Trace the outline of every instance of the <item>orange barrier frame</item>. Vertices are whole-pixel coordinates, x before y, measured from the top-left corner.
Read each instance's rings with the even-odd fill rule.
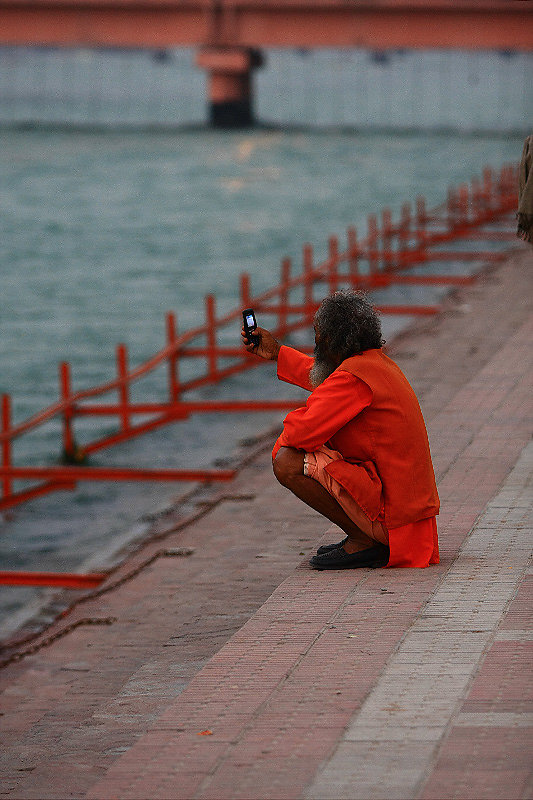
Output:
[[[178,470],[91,467],[86,463],[89,455],[198,413],[236,413],[292,409],[302,403],[292,400],[266,401],[190,401],[182,398],[187,391],[218,383],[225,378],[256,366],[263,361],[238,347],[227,347],[216,343],[219,330],[241,319],[241,308],[254,307],[258,312],[277,316],[273,332],[279,339],[293,331],[309,327],[319,303],[314,299],[314,287],[321,284],[329,294],[342,287],[377,289],[392,285],[465,285],[475,280],[473,276],[408,274],[409,267],[448,259],[492,261],[503,257],[501,252],[444,250],[441,245],[466,239],[508,242],[510,230],[483,229],[510,214],[516,207],[517,167],[505,165],[498,174],[486,168],[481,181],[474,178],[470,184],[449,190],[446,203],[428,211],[424,198],[418,198],[414,212],[409,204],[403,204],[399,220],[394,222],[389,208],[383,211],[380,219],[372,213],[368,218],[367,238],[359,242],[355,228],[348,228],[346,248],[341,251],[336,235],[329,238],[328,255],[322,263],[314,264],[312,246],[303,245],[302,272],[293,275],[290,258],[282,259],[279,285],[257,296],[252,295],[249,273],[240,276],[240,301],[237,307],[220,318],[216,312],[216,298],[210,294],[205,297],[205,323],[178,336],[175,313],[166,314],[166,345],[141,366],[130,370],[126,345],[118,344],[116,352],[117,376],[107,383],[73,393],[70,364],[62,361],[59,368],[59,401],[25,420],[13,425],[10,395],[2,395],[0,512],[52,491],[74,489],[79,481],[230,481],[234,476],[232,469]],[[14,466],[12,454],[13,441],[59,416],[62,420],[62,464],[53,466]],[[130,398],[131,385],[161,365],[167,368],[167,399],[134,404]],[[74,433],[75,419],[81,416],[118,418],[118,429],[111,434],[80,445]],[[439,306],[389,305],[377,307],[384,314],[430,315],[438,312]],[[182,382],[178,373],[181,359],[205,359],[205,370],[193,378]],[[36,485],[14,491],[14,481],[40,480]],[[117,402],[93,403],[94,399],[115,391]],[[231,359],[230,365],[220,366],[219,359]],[[291,296],[296,292],[301,297],[297,302]],[[138,423],[136,417],[149,417]]]
[[[107,573],[87,573],[83,574],[73,573],[36,572],[20,571],[0,571],[0,585],[37,586],[53,587],[75,589],[93,588],[98,586],[107,578]]]

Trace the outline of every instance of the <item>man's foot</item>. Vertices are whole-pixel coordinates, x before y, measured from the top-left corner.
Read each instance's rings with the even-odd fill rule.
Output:
[[[317,550],[317,555],[321,555],[325,553],[330,552],[341,547],[348,541],[348,537],[346,537],[341,541],[333,544],[329,544],[321,546]]]
[[[315,568],[320,570],[327,569],[344,569],[369,567],[373,568],[378,567],[385,566],[389,559],[389,548],[381,543],[361,551],[351,554],[347,553],[341,546],[337,548],[315,556],[310,559],[310,565]]]

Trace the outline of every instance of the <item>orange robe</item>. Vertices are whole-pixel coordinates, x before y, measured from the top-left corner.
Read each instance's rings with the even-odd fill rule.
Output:
[[[424,567],[439,561],[437,532],[435,516],[439,510],[439,502],[424,421],[414,392],[398,366],[379,349],[369,350],[345,360],[314,392],[309,382],[309,372],[314,359],[283,345],[278,356],[278,378],[312,391],[305,406],[289,413],[284,421],[284,429],[274,448],[274,458],[280,446],[289,446],[312,453],[324,444],[342,454],[343,458],[328,465],[327,472],[349,493],[370,519],[382,522],[388,528],[390,553],[389,566]]]

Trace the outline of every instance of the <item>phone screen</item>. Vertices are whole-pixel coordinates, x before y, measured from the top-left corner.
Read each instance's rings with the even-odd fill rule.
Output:
[[[248,314],[246,317],[246,323],[249,328],[252,329],[256,326],[255,318],[252,314]]]

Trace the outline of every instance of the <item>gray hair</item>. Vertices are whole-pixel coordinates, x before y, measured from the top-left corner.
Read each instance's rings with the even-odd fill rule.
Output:
[[[385,343],[382,337],[381,324],[378,314],[367,299],[364,293],[359,291],[340,290],[325,298],[321,303],[315,315],[314,322],[320,337],[326,340],[328,351],[343,360],[351,356],[369,349],[380,348]]]

